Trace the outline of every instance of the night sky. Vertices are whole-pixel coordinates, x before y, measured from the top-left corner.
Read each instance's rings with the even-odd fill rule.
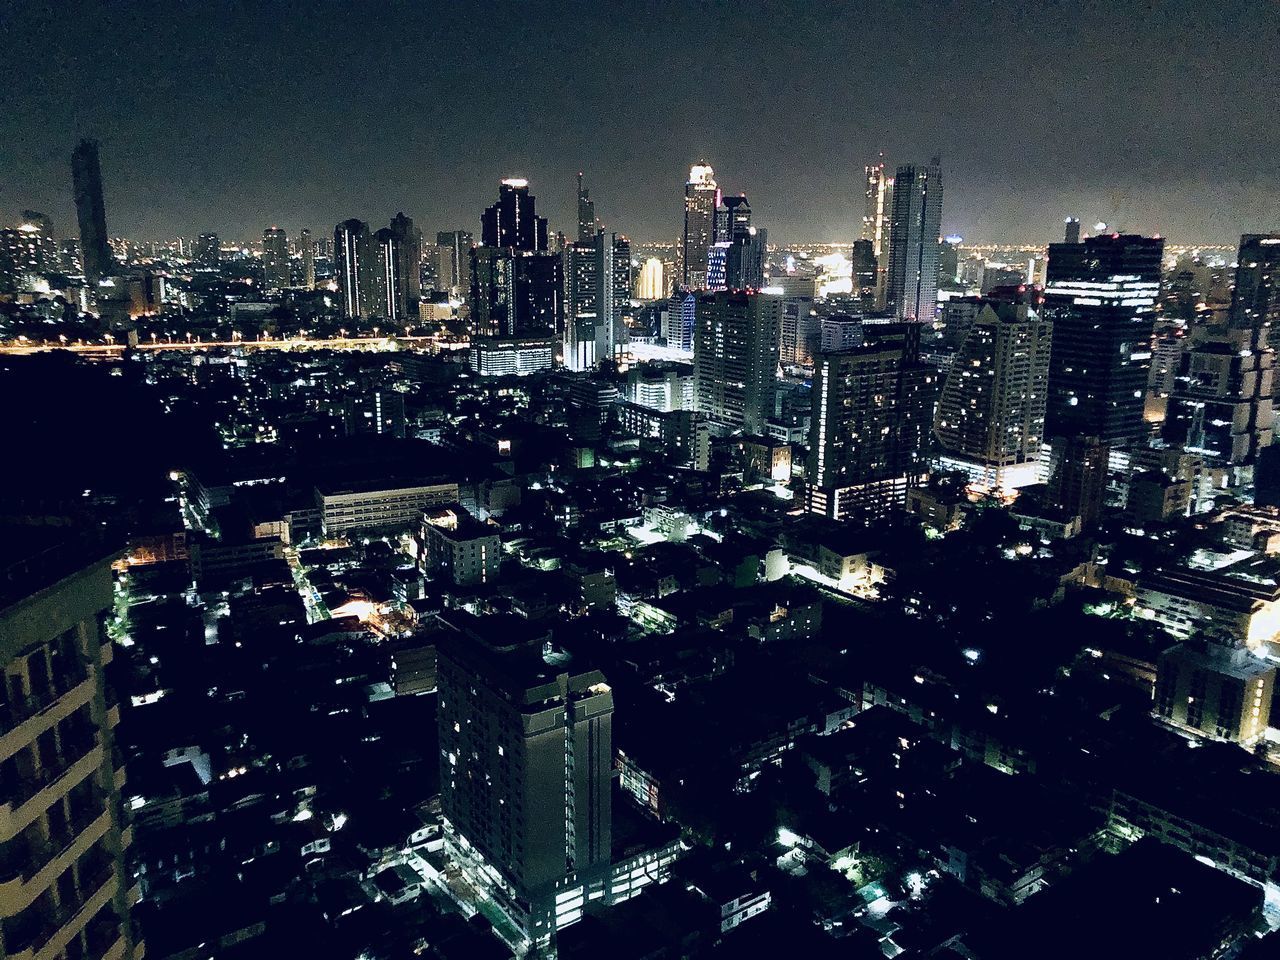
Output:
[[[60,235],[75,235],[68,158],[78,135],[101,139],[109,230],[141,240],[216,231],[228,238],[257,238],[269,223],[324,234],[349,215],[382,224],[401,208],[428,233],[458,227],[475,230],[501,176],[527,175],[552,228],[572,231],[574,174],[583,169],[605,226],[642,239],[674,239],[680,228],[683,183],[690,163],[705,156],[725,191],[747,192],[759,223],[783,240],[849,240],[858,215],[860,167],[882,150],[890,164],[942,157],[947,179],[943,229],[981,242],[1054,240],[1067,213],[1188,242],[1234,241],[1241,232],[1280,228],[1280,132],[1275,101],[1280,5],[1268,0],[1025,3],[901,2],[479,4],[323,2],[37,2],[9,0],[0,10],[7,51],[0,67],[0,223],[14,221],[26,206],[51,214]]]

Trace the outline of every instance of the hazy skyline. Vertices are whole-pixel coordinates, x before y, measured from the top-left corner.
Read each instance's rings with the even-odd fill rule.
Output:
[[[0,119],[0,221],[13,222],[24,207],[48,213],[60,236],[75,235],[68,157],[79,136],[100,138],[110,233],[146,239],[214,231],[230,239],[252,239],[271,223],[321,236],[350,215],[381,224],[402,209],[431,237],[440,229],[473,230],[503,176],[525,175],[553,229],[573,232],[575,174],[582,169],[604,225],[640,240],[674,240],[680,229],[683,183],[691,162],[708,159],[726,192],[745,192],[772,240],[848,242],[857,226],[862,166],[882,151],[889,165],[941,156],[947,180],[943,230],[975,241],[1038,242],[1056,239],[1066,214],[1184,242],[1226,242],[1280,225],[1279,133],[1267,107],[1279,13],[1271,3],[1240,2],[1221,9],[1191,2],[1040,4],[967,3],[807,4],[800,12],[769,4],[684,3],[660,10],[613,4],[291,4],[267,0],[252,6],[18,2],[0,11],[0,26],[25,52],[0,64],[7,102]]]

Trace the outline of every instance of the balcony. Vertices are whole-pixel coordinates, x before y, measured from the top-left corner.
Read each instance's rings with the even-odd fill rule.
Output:
[[[50,727],[72,713],[92,698],[94,686],[86,661],[77,661],[72,667],[55,675],[46,690],[19,701],[11,701],[0,706],[0,760],[7,759]]]
[[[58,797],[96,770],[102,763],[102,746],[93,734],[87,734],[64,746],[63,755],[60,761],[14,783],[6,785],[0,805],[0,838],[14,837],[29,824]]]
[[[105,836],[110,826],[111,818],[104,801],[96,810],[86,809],[59,837],[27,846],[26,865],[16,871],[17,883],[7,882],[0,889],[0,914],[13,916],[28,908],[68,867]]]

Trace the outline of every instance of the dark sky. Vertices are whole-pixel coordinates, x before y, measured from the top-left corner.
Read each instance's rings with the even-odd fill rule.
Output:
[[[12,221],[25,206],[49,213],[60,233],[74,233],[68,157],[78,135],[102,140],[109,230],[152,239],[214,230],[229,238],[253,237],[270,223],[324,234],[349,215],[381,224],[401,208],[425,230],[473,228],[503,175],[527,175],[553,229],[572,230],[574,173],[583,168],[605,225],[641,239],[674,238],[680,227],[683,183],[690,163],[706,156],[725,190],[749,194],[758,221],[780,240],[848,240],[854,227],[860,167],[882,150],[890,164],[942,156],[946,175],[944,230],[975,240],[1037,241],[1056,237],[1067,213],[1188,242],[1232,240],[1242,232],[1280,228],[1280,143],[1275,72],[1280,63],[1280,5],[1271,0],[1128,0],[1024,3],[899,0],[777,3],[482,3],[243,0],[84,3],[7,0],[0,9],[0,221]]]

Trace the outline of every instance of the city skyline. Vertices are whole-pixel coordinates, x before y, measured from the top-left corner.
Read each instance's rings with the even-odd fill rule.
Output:
[[[640,241],[673,241],[681,234],[679,191],[689,166],[704,157],[733,192],[746,192],[776,242],[848,242],[858,233],[862,168],[882,153],[889,165],[921,163],[940,153],[949,187],[942,229],[977,242],[1047,242],[1067,215],[1188,243],[1230,242],[1242,231],[1266,230],[1278,214],[1273,131],[1257,122],[1250,92],[1265,82],[1264,22],[1274,14],[1258,3],[1209,12],[1177,1],[1153,11],[1133,4],[1090,5],[1071,18],[960,3],[939,16],[911,3],[870,18],[854,8],[813,5],[787,16],[775,58],[744,56],[780,24],[784,11],[770,6],[740,23],[726,6],[668,10],[644,23],[624,8],[564,6],[553,15],[480,16],[470,8],[390,11],[362,31],[344,29],[341,19],[272,20],[272,4],[209,21],[140,4],[102,10],[86,4],[55,22],[14,8],[0,15],[10,31],[52,51],[2,68],[14,107],[0,122],[0,211],[9,220],[24,208],[46,211],[64,236],[73,222],[65,165],[68,146],[83,136],[100,139],[112,234],[150,239],[207,232],[252,239],[270,224],[320,233],[344,218],[405,211],[427,230],[475,229],[474,210],[494,180],[520,174],[539,191],[553,228],[574,234],[577,172],[585,172],[602,225]],[[429,44],[432,68],[399,76],[393,92],[406,110],[368,110],[387,90],[382,64]],[[560,26],[571,19],[581,30],[582,61],[571,80],[555,64],[565,48]],[[829,65],[850,48],[869,52],[860,77],[832,86]],[[691,90],[714,90],[718,83],[742,92],[708,113]],[[267,51],[281,69],[241,75],[232,68]],[[352,62],[369,63],[337,98],[330,79]],[[86,58],[94,34],[117,37],[112,57]],[[507,78],[524,77],[528,94],[513,105],[499,94]],[[497,69],[478,60],[485,32],[506,57]],[[217,51],[197,58],[189,40],[219,30]],[[141,23],[162,35],[143,57]],[[275,35],[284,22],[297,38],[282,46]],[[1017,137],[979,133],[1006,122]],[[1209,98],[1211,109],[1191,108],[1191,91]],[[995,14],[1003,29],[977,42]]]

